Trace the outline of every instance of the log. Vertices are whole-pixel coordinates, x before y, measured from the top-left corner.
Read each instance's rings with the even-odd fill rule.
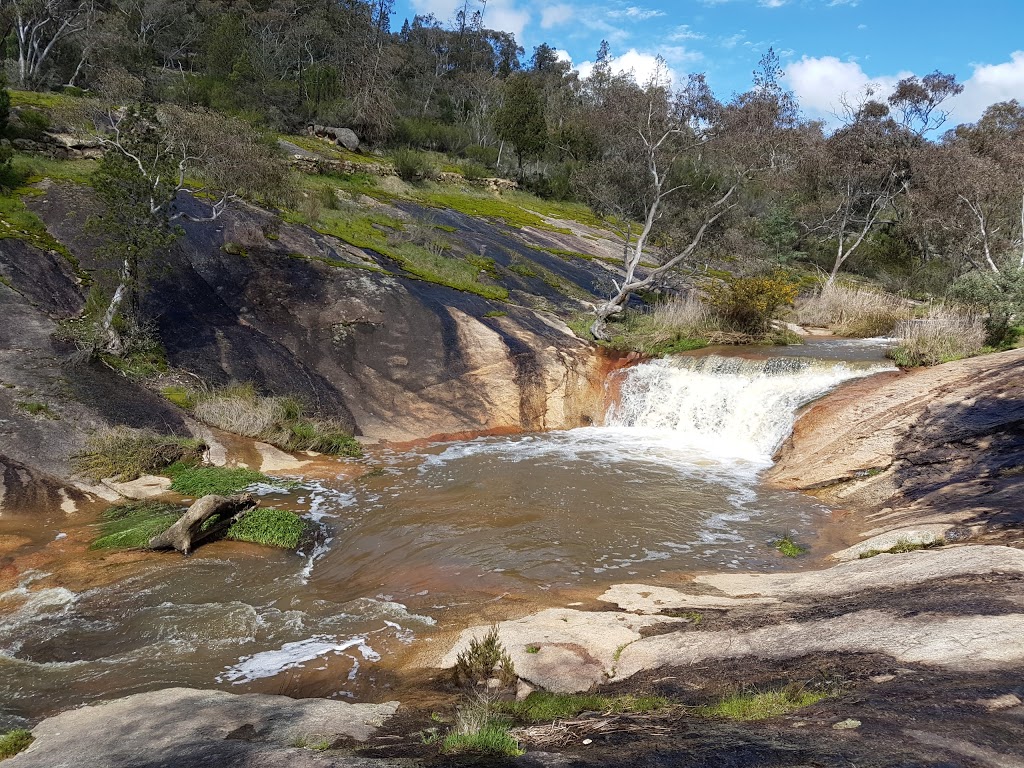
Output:
[[[150,539],[147,547],[155,550],[166,549],[174,549],[187,555],[196,547],[207,541],[222,536],[231,525],[253,509],[259,506],[259,500],[250,493],[238,496],[226,497],[215,495],[204,496],[192,504],[182,517],[164,532]],[[204,523],[214,517],[222,517],[221,521],[207,529],[202,530]]]

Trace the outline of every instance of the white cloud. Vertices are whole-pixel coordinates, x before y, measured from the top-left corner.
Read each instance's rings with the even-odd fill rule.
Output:
[[[541,24],[542,28],[547,29],[564,24],[572,20],[576,10],[572,6],[565,4],[558,4],[544,7],[541,12]]]
[[[608,11],[607,15],[611,18],[620,19],[639,20],[641,21],[666,15],[664,11],[644,8],[636,6],[630,6],[624,9]]]
[[[759,0],[759,6],[767,8],[777,8],[782,7],[787,4],[788,0]]]
[[[972,122],[977,120],[988,106],[998,102],[1014,99],[1024,102],[1024,51],[1013,52],[1009,61],[991,65],[975,65],[972,75],[964,83],[964,92],[953,100],[952,115],[959,122]]]
[[[684,24],[679,26],[668,36],[668,40],[672,41],[693,40],[701,40],[705,38],[705,35],[696,32],[691,29],[689,25]]]
[[[899,80],[913,73],[903,72],[891,76],[869,77],[856,61],[844,61],[832,56],[816,58],[804,56],[801,60],[787,65],[785,79],[792,89],[804,111],[813,116],[831,120],[842,111],[844,98],[853,101],[869,87],[875,89],[875,98],[886,98]]]
[[[484,24],[487,28],[510,32],[515,35],[518,39],[522,37],[523,30],[531,22],[531,15],[529,11],[518,6],[516,0],[489,0],[484,17]],[[454,18],[456,11],[462,4],[461,0],[411,0],[414,10],[419,14],[431,13],[443,21]]]
[[[745,40],[745,31],[744,31],[722,39],[720,42],[721,47],[728,49],[734,48]]]
[[[561,49],[556,49],[555,52],[557,60],[561,62],[567,62],[572,68],[573,64],[572,57],[568,51]]]
[[[638,83],[646,84],[657,70],[659,65],[656,55],[640,52],[635,49],[631,49],[622,55],[610,59],[610,67],[613,74],[631,74]],[[594,62],[587,61],[580,64],[577,68],[582,78],[589,77],[593,70]],[[669,66],[666,73],[672,83],[678,82],[677,76],[674,70]]]

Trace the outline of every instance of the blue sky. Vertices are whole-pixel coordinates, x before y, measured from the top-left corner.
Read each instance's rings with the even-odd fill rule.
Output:
[[[690,72],[705,72],[720,98],[745,89],[761,55],[772,45],[782,57],[788,81],[809,116],[827,118],[837,107],[837,97],[843,93],[855,93],[871,82],[883,90],[910,73],[922,75],[937,69],[955,73],[967,87],[954,106],[954,118],[959,121],[975,120],[987,104],[1015,97],[1024,101],[1024,0],[783,0],[488,0],[484,24],[513,32],[529,54],[541,41],[565,52],[584,74],[602,39],[609,39],[618,69],[634,71],[641,80],[658,54],[664,55],[678,80]],[[433,13],[441,20],[451,19],[463,0],[396,0],[396,26],[416,13]]]

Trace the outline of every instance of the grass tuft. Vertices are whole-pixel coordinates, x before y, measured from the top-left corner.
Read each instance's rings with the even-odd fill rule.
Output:
[[[59,419],[50,407],[44,403],[32,401],[20,401],[16,403],[17,407],[33,416],[40,416],[47,419],[54,420]]]
[[[32,733],[26,729],[14,729],[0,736],[0,760],[6,759],[14,756],[28,748],[34,740]]]
[[[938,306],[931,309],[924,318],[904,322],[899,328],[897,334],[899,344],[888,352],[888,356],[901,367],[929,366],[965,358],[979,354],[985,345],[986,333],[982,319],[979,315],[968,314],[954,308]]]
[[[757,693],[742,692],[733,694],[715,704],[699,707],[693,713],[699,716],[713,718],[724,718],[741,721],[761,720],[781,716],[828,698],[830,694],[821,691],[791,690],[787,688]]]
[[[185,510],[180,506],[163,502],[141,501],[119,504],[109,507],[101,516],[100,535],[92,544],[90,548],[95,550],[110,549],[138,549],[145,548],[153,537],[165,531],[179,519]]]
[[[835,283],[824,287],[816,294],[800,302],[797,311],[797,318],[800,325],[831,328],[837,335],[848,337],[867,338],[891,334],[899,324],[910,316],[910,309],[906,301],[895,295]]]
[[[441,749],[446,754],[454,754],[471,753],[517,757],[525,753],[517,741],[509,732],[507,727],[497,722],[489,722],[478,729],[467,733],[451,732],[444,737]]]
[[[185,464],[177,464],[167,468],[166,473],[172,480],[171,490],[186,496],[197,498],[212,494],[228,496],[234,494],[256,483],[269,482],[270,478],[260,472],[246,468],[232,467],[197,466]]]
[[[227,539],[293,550],[298,548],[308,525],[304,520],[291,511],[259,507],[249,512],[229,528],[226,534]]]
[[[200,440],[176,436],[160,435],[149,431],[119,427],[95,435],[88,440],[85,451],[72,457],[72,466],[76,472],[97,482],[105,478],[112,478],[121,482],[133,480],[147,473],[162,471],[176,463],[194,463],[200,460],[207,445]]]
[[[807,552],[808,548],[798,544],[789,536],[783,536],[772,543],[772,546],[785,557],[794,558],[801,556]]]

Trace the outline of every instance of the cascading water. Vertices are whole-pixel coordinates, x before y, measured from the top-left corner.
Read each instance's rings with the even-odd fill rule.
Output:
[[[789,358],[754,360],[732,357],[706,356],[648,362],[619,372],[619,400],[610,408],[606,423],[609,427],[637,429],[709,455],[767,462],[793,429],[798,409],[848,380],[869,375],[887,368]]]

